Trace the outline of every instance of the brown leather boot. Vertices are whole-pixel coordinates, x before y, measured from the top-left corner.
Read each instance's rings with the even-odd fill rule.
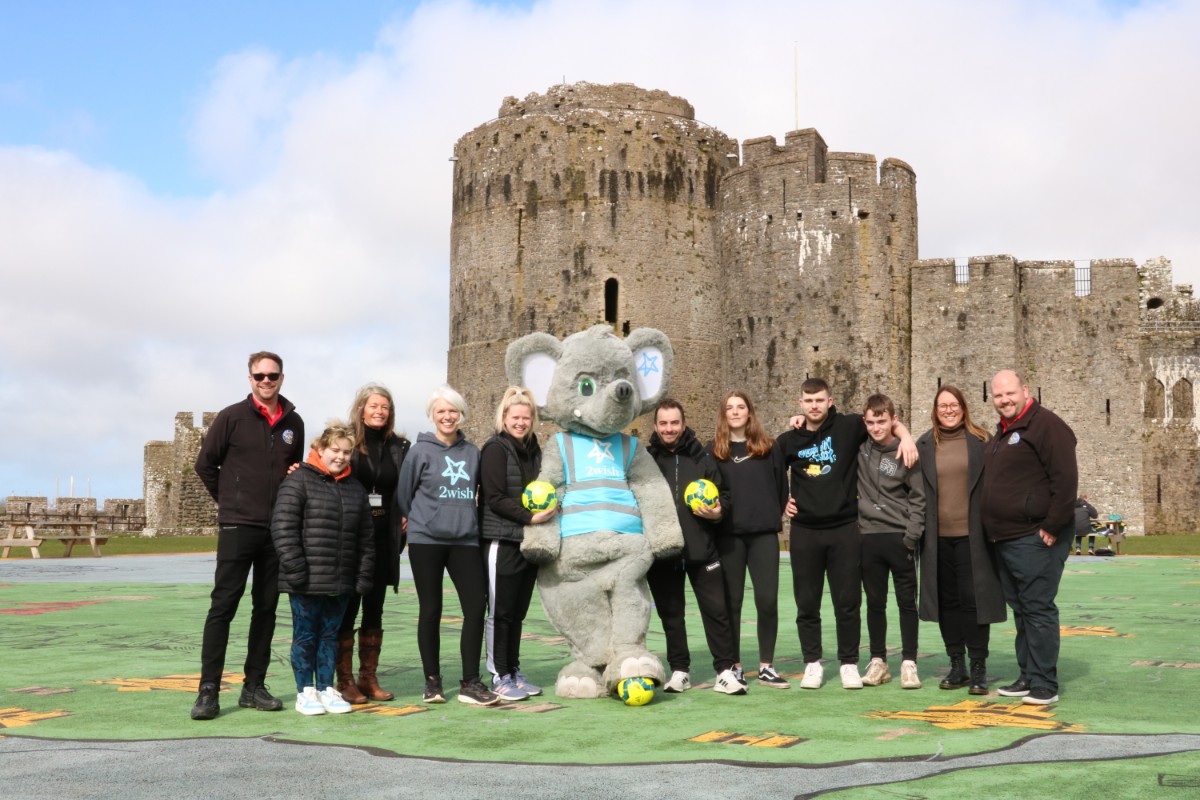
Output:
[[[352,630],[348,633],[339,635],[336,662],[337,689],[345,701],[353,705],[363,704],[367,703],[367,698],[359,689],[355,682],[353,665],[354,643],[354,631]]]
[[[396,695],[383,689],[377,681],[376,674],[380,655],[383,631],[379,629],[373,630],[360,630],[358,639],[360,668],[357,686],[365,696],[372,700],[381,701],[393,700]]]

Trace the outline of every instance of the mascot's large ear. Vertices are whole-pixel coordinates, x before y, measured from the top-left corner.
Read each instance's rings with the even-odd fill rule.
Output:
[[[642,414],[655,407],[667,395],[670,375],[673,367],[673,350],[667,336],[659,330],[648,328],[639,328],[632,331],[625,341],[633,353],[636,381],[642,403]]]
[[[562,343],[552,335],[542,332],[535,332],[513,341],[506,350],[505,363],[508,382],[512,385],[524,386],[530,390],[539,408],[544,408],[547,401],[555,369],[562,352]]]

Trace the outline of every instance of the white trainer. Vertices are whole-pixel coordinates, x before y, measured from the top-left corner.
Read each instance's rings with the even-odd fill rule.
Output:
[[[881,658],[876,657],[871,659],[866,672],[861,681],[864,686],[877,686],[891,681],[892,677],[885,660]]]
[[[801,688],[806,689],[819,689],[823,684],[824,676],[822,662],[816,661],[806,663],[803,677],[800,684]]]
[[[917,664],[912,660],[903,660],[901,666],[901,685],[903,689],[920,689],[922,685],[918,675]]]
[[[842,685],[844,689],[862,689],[864,685],[856,664],[843,664],[840,668],[840,674]]]
[[[344,700],[341,695],[334,687],[330,686],[318,693],[319,701],[327,713],[334,714],[349,713],[352,709],[351,704]]]
[[[681,693],[686,691],[691,688],[690,677],[688,672],[676,670],[672,674],[670,678],[664,685],[664,691],[668,693]]]
[[[747,686],[739,680],[733,669],[726,669],[716,676],[713,687],[714,691],[730,695],[743,695],[747,694]]]
[[[315,688],[310,686],[303,689],[297,696],[295,705],[295,709],[299,714],[310,716],[321,715],[326,713],[325,707],[321,702],[318,694]]]

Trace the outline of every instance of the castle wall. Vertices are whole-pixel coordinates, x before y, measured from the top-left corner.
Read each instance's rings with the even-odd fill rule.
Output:
[[[910,267],[916,257],[917,229],[915,175],[906,163],[888,158],[878,169],[873,155],[829,152],[821,136],[811,129],[789,133],[781,147],[771,137],[748,140],[743,147],[744,163],[723,177],[720,190],[721,209],[719,239],[724,278],[722,367],[727,386],[744,388],[754,400],[769,431],[778,432],[798,409],[799,386],[807,376],[826,378],[842,411],[859,409],[869,394],[881,390],[896,399],[901,415],[907,416],[910,374]]]
[[[1090,262],[1091,293],[1076,297],[1075,262],[1018,262],[1010,256],[982,256],[968,259],[966,283],[957,283],[955,262],[949,259],[920,261],[914,266],[912,315],[914,320],[912,393],[914,430],[923,431],[930,427],[933,402],[940,385],[954,384],[964,392],[973,420],[991,430],[999,420],[990,399],[990,379],[1000,369],[1017,369],[1040,402],[1064,419],[1076,433],[1081,491],[1100,509],[1120,512],[1132,528],[1140,531],[1142,470],[1137,439],[1129,435],[1139,427],[1140,406],[1136,396],[1121,389],[1136,384],[1139,368],[1137,267],[1129,260]]]
[[[204,437],[215,418],[215,412],[204,412],[202,424],[197,426],[193,412],[180,412],[175,415],[174,436],[171,441],[153,441],[145,444],[143,482],[146,511],[146,536],[216,533],[216,505],[194,471],[194,464]]]
[[[1152,259],[1141,270],[1141,297],[1143,308],[1140,333],[1141,359],[1138,387],[1133,393],[1140,403],[1143,438],[1143,479],[1141,496],[1148,533],[1185,533],[1200,530],[1200,499],[1195,488],[1200,484],[1200,418],[1196,416],[1197,400],[1194,388],[1200,384],[1200,305],[1194,301],[1190,284],[1172,288],[1170,263],[1165,259]]]
[[[503,371],[504,350],[513,339],[537,330],[563,337],[599,322],[609,322],[620,335],[640,326],[658,327],[672,339],[676,367],[671,390],[701,424],[707,416],[694,410],[714,406],[713,365],[719,364],[722,323],[715,232],[718,183],[736,153],[736,142],[696,120],[691,105],[676,97],[627,85],[602,86],[578,84],[553,87],[544,95],[505,99],[498,118],[463,136],[456,145],[452,216],[449,381],[465,395],[471,414],[465,428],[478,441],[491,432],[492,413],[507,384]]]
[[[6,524],[19,523],[38,523],[49,525],[65,521],[96,521],[97,533],[137,532],[142,530],[145,522],[144,503],[141,499],[108,498],[102,508],[97,508],[97,498],[58,497],[52,502],[48,497],[10,496],[6,498],[2,522]]]

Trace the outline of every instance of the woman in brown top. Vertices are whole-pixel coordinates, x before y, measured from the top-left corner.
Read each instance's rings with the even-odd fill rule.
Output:
[[[991,623],[1005,621],[1006,609],[990,546],[985,540],[980,519],[980,493],[987,431],[971,421],[965,397],[958,388],[946,384],[938,389],[931,415],[933,427],[916,441],[926,494],[925,530],[921,549],[919,618],[938,622],[951,664],[949,674],[940,682],[941,689],[958,689],[968,685],[970,695],[988,694],[986,665]],[[964,658],[970,658],[969,673]]]

